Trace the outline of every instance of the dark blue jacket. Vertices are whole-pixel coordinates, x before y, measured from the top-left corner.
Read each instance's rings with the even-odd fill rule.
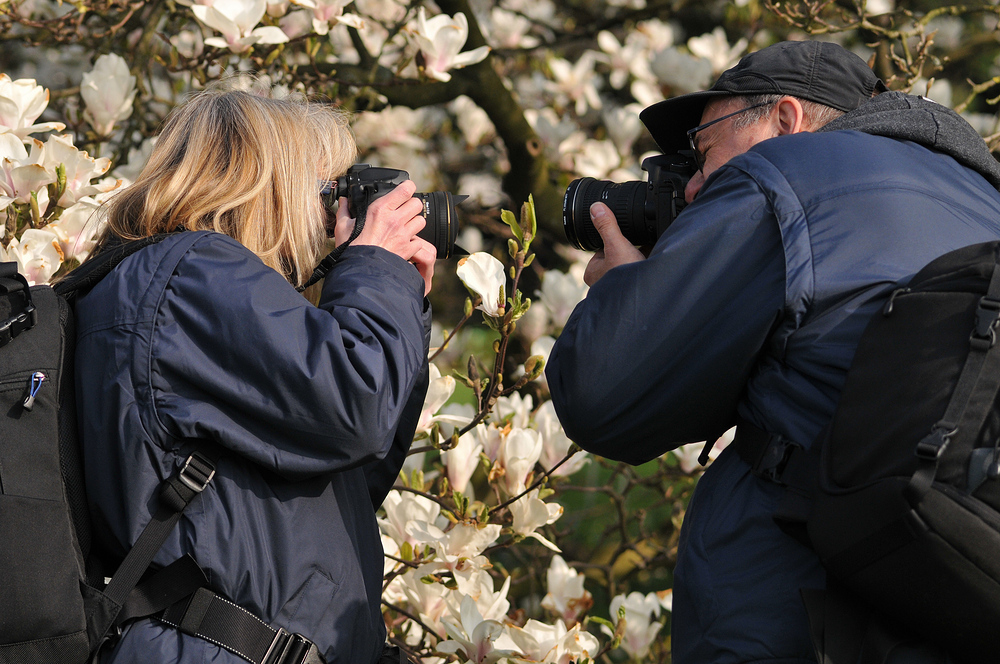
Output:
[[[889,93],[876,106],[896,105],[904,125],[920,125],[942,142],[932,147],[878,134],[877,121],[855,126],[873,132],[841,131],[796,134],[764,141],[712,174],[699,195],[659,240],[647,260],[609,270],[574,312],[553,349],[546,372],[556,410],[570,438],[591,452],[635,463],[647,461],[680,444],[714,438],[734,424],[738,413],[761,428],[809,446],[831,417],[861,333],[890,291],[904,284],[930,260],[955,248],[1000,238],[1000,194],[996,189],[997,164],[986,168],[991,180],[940,151],[947,147],[936,116],[951,113]],[[748,466],[729,448],[711,465],[700,480],[683,525],[675,574],[672,632],[674,664],[761,662],[804,663],[814,661],[799,588],[825,588],[825,574],[815,554],[779,531],[771,519],[782,489],[750,474]],[[992,161],[982,141],[963,123],[982,152]]]
[[[426,387],[428,311],[418,271],[401,259],[376,247],[350,247],[325,281],[318,307],[311,305],[278,274],[232,238],[217,233],[184,232],[132,255],[77,303],[77,389],[86,480],[95,532],[105,557],[116,562],[137,538],[155,508],[155,489],[196,447],[211,443],[223,452],[211,486],[192,503],[154,561],[164,565],[189,552],[206,571],[213,589],[267,622],[313,639],[328,663],[376,661],[386,636],[380,610],[383,558],[375,512],[396,476],[410,443]],[[217,646],[149,619],[130,626],[108,662],[244,662]]]

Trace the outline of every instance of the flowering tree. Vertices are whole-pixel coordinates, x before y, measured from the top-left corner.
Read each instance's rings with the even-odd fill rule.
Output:
[[[473,253],[454,266],[457,279],[435,285],[437,324],[429,389],[408,465],[379,516],[386,556],[383,604],[391,639],[425,662],[505,662],[663,661],[668,658],[671,576],[680,522],[697,478],[700,444],[686,446],[636,469],[587,456],[568,440],[553,411],[542,372],[549,350],[576,303],[587,295],[582,276],[586,255],[564,246],[560,218],[563,193],[573,178],[642,180],[637,164],[655,147],[638,122],[638,110],[667,97],[701,89],[748,51],[784,38],[833,38],[866,57],[891,87],[927,95],[960,111],[995,146],[1000,139],[993,105],[1000,76],[996,4],[945,6],[929,0],[786,0],[691,3],[661,0],[439,0],[435,3],[397,0],[76,0],[0,0],[0,260],[13,260],[33,283],[43,283],[86,258],[98,229],[100,205],[139,173],[160,121],[185,95],[220,77],[253,71],[245,85],[323,97],[355,112],[353,127],[367,162],[407,169],[422,191],[445,189],[467,194],[459,244]]]

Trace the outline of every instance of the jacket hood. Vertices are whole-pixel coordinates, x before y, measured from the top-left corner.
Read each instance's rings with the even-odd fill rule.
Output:
[[[944,153],[980,173],[996,188],[1000,189],[1000,163],[992,155],[985,142],[968,122],[952,110],[926,98],[890,91],[878,95],[858,108],[829,123],[817,131],[853,130],[885,137],[916,142],[930,149]]]

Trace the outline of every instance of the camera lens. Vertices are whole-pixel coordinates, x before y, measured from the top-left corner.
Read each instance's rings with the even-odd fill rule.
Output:
[[[634,245],[653,244],[656,239],[655,229],[647,222],[645,209],[648,184],[640,181],[617,183],[587,177],[571,182],[564,197],[563,208],[563,224],[567,239],[576,247],[588,251],[595,251],[603,248],[603,240],[591,221],[590,208],[594,202],[602,202],[610,207],[624,236]]]
[[[415,193],[414,198],[420,199],[424,206],[425,226],[417,235],[432,244],[435,248],[439,259],[451,257],[454,251],[458,225],[457,212],[455,207],[456,203],[461,202],[465,197],[456,197],[446,191],[437,191],[428,193]]]

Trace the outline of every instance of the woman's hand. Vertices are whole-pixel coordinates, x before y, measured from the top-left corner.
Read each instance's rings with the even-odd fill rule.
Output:
[[[367,211],[363,229],[352,244],[379,246],[414,264],[425,283],[425,295],[430,292],[436,254],[434,246],[416,235],[424,227],[426,222],[423,216],[423,204],[413,196],[417,186],[408,179],[385,195],[372,202]],[[355,224],[355,219],[349,216],[346,199],[341,197],[335,228],[334,239],[338,246],[348,240]]]

